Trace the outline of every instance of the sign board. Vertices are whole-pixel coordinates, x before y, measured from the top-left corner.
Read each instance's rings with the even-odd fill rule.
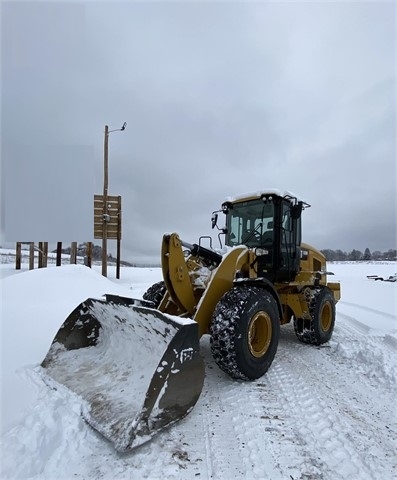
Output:
[[[121,240],[121,196],[115,196],[107,195],[107,205],[106,214],[108,215],[106,223],[107,227],[107,239],[112,239]],[[104,214],[104,210],[103,195],[94,195],[94,239],[103,239]]]

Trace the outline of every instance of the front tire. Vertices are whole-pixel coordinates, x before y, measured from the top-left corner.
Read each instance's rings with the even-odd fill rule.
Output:
[[[210,328],[211,337],[210,341],[212,354],[218,366],[226,373],[235,379],[254,380],[265,374],[272,362],[277,350],[280,331],[280,324],[277,303],[269,291],[257,287],[235,287],[226,292],[217,305],[214,312]]]
[[[149,301],[153,303],[153,308],[159,308],[157,307],[161,304],[160,303],[163,298],[166,291],[165,283],[163,280],[152,285],[143,295],[143,299],[147,301]]]
[[[314,292],[311,299],[309,307],[311,318],[310,320],[294,318],[294,327],[297,338],[304,343],[315,345],[320,345],[330,340],[333,333],[335,321],[335,301],[332,293],[328,288],[324,288]]]

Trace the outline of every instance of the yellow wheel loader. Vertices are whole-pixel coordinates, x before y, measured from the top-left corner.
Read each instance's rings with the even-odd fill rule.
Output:
[[[185,242],[175,233],[164,235],[161,252],[163,280],[151,286],[141,300],[108,295],[103,299],[88,299],[75,309],[60,328],[42,364],[44,380],[55,388],[66,387],[82,399],[82,416],[121,451],[130,450],[150,439],[154,434],[187,415],[198,400],[204,382],[204,365],[198,348],[201,335],[209,334],[212,354],[217,365],[232,378],[244,380],[257,379],[266,373],[276,355],[281,325],[292,321],[298,341],[315,345],[323,344],[331,338],[335,321],[335,305],[340,298],[340,284],[327,282],[326,259],[322,253],[301,241],[301,213],[309,205],[290,193],[282,193],[276,190],[267,190],[226,200],[220,210],[213,213],[211,225],[219,230],[219,238],[225,237],[220,249]],[[219,215],[224,215],[225,227],[218,227]]]

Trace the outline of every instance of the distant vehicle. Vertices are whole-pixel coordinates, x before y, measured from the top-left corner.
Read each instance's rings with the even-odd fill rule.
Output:
[[[367,275],[367,278],[373,280],[377,281],[377,280],[389,282],[396,282],[397,280],[397,273],[396,273],[392,275],[391,275],[386,279],[377,275]]]

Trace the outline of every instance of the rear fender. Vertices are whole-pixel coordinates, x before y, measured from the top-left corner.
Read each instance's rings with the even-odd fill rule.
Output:
[[[335,303],[335,304],[340,300],[341,296],[341,286],[339,282],[329,282],[328,281],[327,286],[331,291],[334,297]]]

